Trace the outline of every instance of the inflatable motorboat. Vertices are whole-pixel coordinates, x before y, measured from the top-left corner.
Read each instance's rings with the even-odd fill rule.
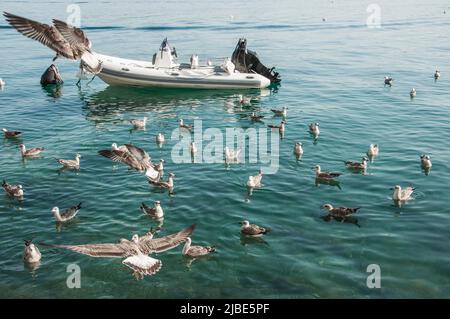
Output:
[[[56,52],[55,60],[59,57],[63,57],[73,60],[80,60],[80,71],[78,75],[80,79],[86,78],[86,72],[99,76],[106,84],[124,86],[187,88],[229,89],[250,88],[264,88],[281,81],[278,73],[264,66],[260,61],[256,53],[247,49],[247,43],[246,39],[240,39],[232,55],[231,59],[227,58],[220,64],[214,65],[209,61],[201,66],[198,55],[192,55],[189,63],[177,63],[177,57],[176,50],[170,46],[166,38],[162,43],[158,52],[153,55],[152,61],[142,61],[119,58],[100,54],[92,50],[92,44],[82,29],[72,26],[61,20],[53,19],[53,25],[45,24],[9,13],[3,12],[7,22],[23,35],[40,42]],[[54,80],[47,70],[40,81],[46,83]],[[57,68],[54,64],[50,69],[56,72]]]
[[[119,58],[92,52],[93,56],[88,59],[81,59],[81,67],[86,73],[93,69],[98,69],[97,74],[103,81],[110,85],[149,87],[186,88],[227,89],[252,88],[264,88],[280,81],[279,74],[261,64],[257,56],[254,52],[246,50],[246,40],[241,38],[231,59],[225,59],[221,65],[213,65],[212,61],[207,61],[203,64],[199,64],[199,57],[195,55],[191,56],[190,63],[176,63],[177,55],[166,39],[162,43],[158,52],[153,55],[152,61],[142,61]],[[102,64],[99,68],[95,60]]]

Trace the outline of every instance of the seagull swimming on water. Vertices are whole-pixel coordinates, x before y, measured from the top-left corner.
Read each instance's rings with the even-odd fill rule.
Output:
[[[113,161],[122,163],[129,166],[131,168],[140,171],[144,171],[148,169],[153,167],[149,154],[144,150],[138,147],[131,144],[125,144],[126,150],[123,151],[119,149],[104,150],[100,150],[98,153],[101,155],[110,159]]]
[[[78,205],[70,207],[62,212],[61,213],[58,207],[54,207],[52,210],[54,217],[57,222],[66,222],[72,219],[77,215],[81,208],[81,201]]]
[[[179,127],[187,130],[190,131],[193,129],[193,125],[188,125],[184,123],[183,119],[179,119]]]
[[[0,89],[3,89],[6,84],[4,80],[0,78]]]
[[[23,132],[17,131],[10,131],[5,128],[2,128],[2,130],[4,133],[4,137],[7,138],[14,138],[19,137],[22,133]]]
[[[21,197],[25,194],[24,193],[22,185],[16,185],[8,184],[4,179],[2,185],[2,186],[6,193],[9,195],[13,197]]]
[[[160,201],[155,201],[154,203],[154,207],[151,207],[147,206],[143,201],[140,207],[141,211],[145,214],[151,217],[156,219],[160,219],[164,217],[164,212],[161,206],[161,205]]]
[[[78,245],[50,245],[42,243],[42,245],[54,248],[59,248],[69,250],[93,257],[110,257],[123,258],[122,263],[134,271],[135,278],[142,279],[146,275],[153,275],[161,269],[162,265],[162,261],[148,256],[153,253],[160,253],[171,249],[186,241],[186,238],[192,234],[195,228],[195,224],[179,232],[155,239],[152,232],[140,237],[137,234],[133,235],[131,241],[126,239],[122,239],[117,243],[106,243]]]
[[[431,168],[432,166],[432,164],[430,156],[424,154],[420,156],[421,162],[421,164],[422,168],[427,169]]]
[[[393,80],[393,78],[391,77],[385,76],[384,80],[384,84],[385,86],[387,85],[392,86]]]
[[[225,161],[227,164],[230,163],[238,163],[239,161],[240,156],[241,152],[241,149],[231,150],[227,145],[224,149]]]
[[[250,116],[251,121],[256,122],[263,122],[264,116],[262,115],[258,115],[254,112],[252,112]]]
[[[275,109],[271,109],[271,111],[275,114],[273,115],[277,116],[287,117],[287,112],[288,108],[287,107],[283,107],[281,110]]]
[[[364,170],[367,168],[368,159],[366,157],[362,157],[362,158],[361,162],[347,161],[344,162],[347,168],[351,169]]]
[[[309,132],[315,136],[316,137],[318,137],[320,133],[319,123],[315,122],[317,123],[311,123],[309,126]]]
[[[379,152],[379,146],[376,144],[370,144],[369,147],[367,154],[370,157],[378,156]]]
[[[60,159],[56,159],[56,161],[64,167],[67,168],[74,168],[79,169],[80,167],[80,161],[81,155],[77,153],[74,160],[68,160]]]
[[[330,215],[334,217],[338,217],[342,218],[347,217],[357,212],[360,208],[360,207],[353,208],[345,207],[334,207],[330,204],[324,204],[322,207],[322,208],[327,210],[329,214]]]
[[[281,136],[282,135],[283,135],[285,131],[285,126],[286,122],[284,120],[280,122],[280,125],[268,125],[269,128],[274,129],[278,129]]]
[[[193,156],[197,153],[197,149],[196,144],[194,141],[191,141],[189,146],[190,150],[191,156]]]
[[[257,175],[251,176],[248,177],[247,186],[250,188],[261,187],[262,185],[261,183],[263,175],[262,170],[259,170]]]
[[[415,190],[416,189],[410,186],[403,189],[398,185],[397,184],[394,188],[394,193],[393,191],[392,199],[396,201],[406,201],[412,198],[411,197],[411,196]]]
[[[205,246],[191,245],[192,242],[190,237],[188,237],[184,246],[182,252],[183,255],[189,257],[197,257],[204,256],[216,251],[216,248],[213,246]]]
[[[294,146],[294,154],[298,157],[302,156],[303,154],[303,150],[302,145],[304,145],[300,142],[296,142]]]
[[[440,76],[440,72],[437,68],[434,74],[434,77],[436,81]]]
[[[168,189],[171,191],[173,190],[174,186],[174,181],[175,174],[173,173],[169,173],[167,181],[154,181],[150,179],[149,178],[148,182],[156,187],[164,189]]]
[[[318,179],[327,180],[331,180],[338,177],[343,174],[336,172],[325,172],[321,171],[321,169],[320,165],[316,165],[314,168],[316,174],[316,178]]]
[[[38,263],[41,259],[42,256],[37,246],[32,243],[32,240],[25,240],[25,245],[23,255],[23,260],[28,263]]]
[[[410,92],[410,97],[413,98],[416,96],[416,90],[417,89],[413,88],[412,89]]]
[[[20,144],[19,146],[21,153],[22,157],[31,157],[39,155],[39,154],[45,149],[41,147],[33,148],[27,150],[25,145],[24,144]]]
[[[165,138],[163,134],[162,133],[158,133],[155,138],[156,142],[156,143],[161,144],[165,142]]]
[[[144,119],[134,119],[130,120],[130,123],[136,128],[141,128],[141,129],[146,127],[147,117],[142,118]]]
[[[249,221],[245,220],[241,222],[241,234],[248,236],[255,237],[259,237],[266,234],[271,230],[254,224],[250,224]]]

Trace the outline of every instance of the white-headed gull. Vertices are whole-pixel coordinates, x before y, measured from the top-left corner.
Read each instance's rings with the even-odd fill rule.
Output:
[[[184,256],[193,257],[197,257],[204,256],[216,251],[215,247],[213,246],[205,246],[191,245],[192,242],[190,237],[188,237],[187,239],[186,237],[186,242],[183,248],[182,253]]]
[[[2,130],[4,133],[5,138],[12,138],[19,137],[22,133],[23,132],[17,131],[10,131],[5,128],[2,128]]]
[[[24,144],[20,144],[19,147],[22,157],[30,157],[39,155],[44,149],[43,147],[32,148],[27,150],[25,145]]]
[[[81,208],[81,201],[78,205],[70,207],[62,212],[61,213],[58,207],[54,207],[52,210],[54,217],[57,222],[64,222],[68,221],[72,219],[77,215]]]
[[[23,260],[28,263],[36,263],[40,261],[42,256],[37,246],[33,244],[31,240],[25,240],[25,245],[23,255]]]
[[[270,230],[266,228],[253,224],[250,224],[249,221],[245,220],[241,222],[241,234],[248,236],[255,237],[259,237],[263,235],[268,233]]]

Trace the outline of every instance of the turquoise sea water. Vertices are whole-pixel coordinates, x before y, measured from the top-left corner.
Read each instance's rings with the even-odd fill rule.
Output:
[[[98,79],[79,90],[75,85],[76,62],[57,60],[65,83],[58,94],[40,87],[39,76],[51,64],[52,51],[24,37],[0,20],[0,76],[8,83],[0,95],[0,126],[24,131],[21,140],[0,140],[0,177],[23,185],[26,195],[22,203],[0,194],[0,297],[41,298],[204,298],[208,297],[339,298],[433,298],[450,296],[450,275],[448,186],[450,182],[450,158],[448,36],[450,13],[447,1],[380,1],[382,28],[372,30],[366,26],[368,1],[244,1],[225,2],[199,1],[122,1],[80,2],[81,23],[97,52],[136,59],[150,59],[165,36],[176,47],[181,61],[187,61],[192,53],[198,53],[201,59],[230,56],[239,37],[247,37],[249,48],[258,52],[264,64],[277,67],[284,80],[278,90],[268,92],[146,90],[108,87]],[[175,141],[170,140],[159,150],[153,139],[159,130],[169,138],[180,117],[190,124],[196,119],[203,119],[203,128],[256,127],[244,116],[255,110],[267,117],[266,123],[278,123],[269,109],[289,106],[285,138],[280,143],[280,167],[277,174],[263,176],[264,186],[247,199],[245,181],[258,170],[260,164],[240,164],[227,169],[223,164],[174,164],[170,155]],[[137,282],[119,259],[101,259],[40,247],[43,257],[39,269],[31,270],[22,263],[23,240],[32,238],[37,242],[77,244],[114,241],[147,232],[156,223],[140,213],[139,204],[160,199],[166,215],[159,237],[194,223],[198,224],[192,242],[217,246],[217,254],[191,262],[181,256],[181,247],[159,255],[164,267],[156,275]],[[142,175],[100,157],[97,152],[113,143],[131,142],[148,150],[153,159],[165,158],[167,172],[176,172],[174,197],[149,187]],[[65,19],[68,1],[3,1],[0,9],[48,23],[54,18]],[[325,222],[320,206],[326,203],[362,207],[357,215],[359,227],[351,223]],[[344,160],[359,160],[371,142],[380,144],[380,156],[370,164],[366,175],[350,173],[343,165]],[[53,206],[67,207],[82,201],[84,207],[75,221],[57,228],[50,211]],[[238,222],[244,219],[273,229],[263,240],[247,240],[240,237]],[[326,185],[315,185],[312,167],[319,163],[324,170],[342,171],[340,188]],[[416,186],[415,199],[398,209],[389,198],[395,184]],[[80,172],[60,171],[54,158],[72,158],[77,151],[82,155]],[[81,289],[68,289],[66,266],[76,262],[81,268]],[[22,161],[17,147],[22,141],[29,147],[45,146],[42,158]],[[366,283],[368,264],[381,266],[381,289],[368,289]],[[127,120],[145,115],[150,118],[146,131],[131,131]],[[318,120],[323,131],[315,144],[307,131],[307,124]],[[419,156],[423,153],[430,154],[434,165],[428,176],[421,170]],[[243,110],[233,104],[240,92],[257,100]],[[305,155],[297,162],[292,152],[295,141],[303,141]],[[383,76],[390,75],[396,80],[391,88],[383,86]],[[432,76],[437,66],[443,75],[436,83]],[[418,89],[416,99],[408,97],[411,87]]]

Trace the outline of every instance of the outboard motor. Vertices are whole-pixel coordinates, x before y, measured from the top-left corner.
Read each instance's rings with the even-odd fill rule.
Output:
[[[47,68],[45,72],[42,74],[40,82],[43,86],[50,84],[62,84],[63,82],[62,78],[56,65],[52,64],[51,66]]]
[[[239,40],[233,53],[231,61],[235,64],[235,69],[240,72],[247,73],[253,71],[269,79],[272,84],[281,82],[280,76],[278,72],[274,72],[274,67],[268,68],[261,63],[257,54],[253,51],[247,49],[247,40],[243,38],[239,39]]]

